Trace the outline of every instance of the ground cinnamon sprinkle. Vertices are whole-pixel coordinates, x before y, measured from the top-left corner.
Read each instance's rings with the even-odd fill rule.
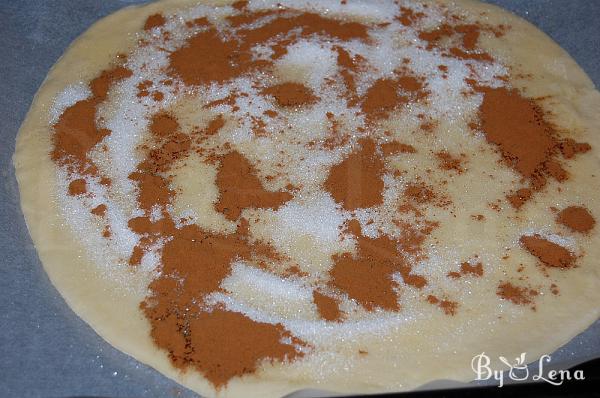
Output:
[[[269,208],[276,209],[292,198],[291,194],[287,192],[273,192],[265,190],[262,184],[256,175],[256,170],[252,165],[243,155],[235,151],[223,156],[220,160],[221,164],[218,170],[216,181],[220,196],[218,201],[215,206],[216,210],[224,214],[227,219],[232,220],[237,220],[241,214],[242,210],[246,208]]]
[[[404,196],[410,200],[418,204],[423,204],[430,203],[436,196],[432,189],[423,183],[411,183],[406,186],[404,192]]]
[[[535,296],[539,294],[536,290],[518,286],[514,285],[509,282],[504,282],[499,285],[497,291],[497,295],[506,300],[508,300],[518,305],[522,305],[531,304]]]
[[[498,145],[506,161],[520,173],[531,181],[533,187],[539,189],[544,185],[546,172],[545,165],[551,158],[556,142],[553,136],[554,132],[550,125],[545,123],[540,110],[530,101],[522,97],[517,90],[509,90],[505,88],[498,88],[494,89],[482,88],[484,98],[481,108],[481,115],[482,128],[486,135],[487,140]]]
[[[138,92],[137,97],[140,98],[145,97],[149,95],[149,88],[153,86],[153,82],[149,80],[144,80],[137,85]]]
[[[198,305],[208,293],[219,290],[220,283],[230,272],[232,259],[250,259],[263,253],[263,246],[249,243],[246,220],[241,222],[237,232],[227,235],[213,234],[192,225],[176,228],[170,219],[154,222],[146,218],[140,218],[129,225],[138,233],[172,238],[164,246],[161,258],[161,275],[150,284],[152,294],[140,305],[152,323],[152,336],[158,345],[168,350],[171,359],[176,366],[183,368],[193,366],[201,372],[217,387],[225,385],[230,378],[254,372],[262,359],[277,360],[291,360],[302,355],[293,346],[303,346],[303,342],[291,336],[282,326],[257,322],[243,315],[220,308],[207,312]],[[292,337],[292,344],[281,343],[283,337]]]
[[[464,172],[462,165],[462,158],[455,157],[446,151],[442,151],[435,154],[439,162],[440,168],[444,170],[450,171],[454,171],[459,174]]]
[[[270,22],[255,29],[244,29],[237,31],[242,41],[232,40],[223,41],[217,31],[213,28],[198,34],[188,40],[185,46],[177,50],[170,55],[171,74],[175,77],[180,77],[187,85],[200,85],[215,82],[222,82],[242,75],[255,68],[268,66],[270,62],[262,61],[253,61],[249,50],[256,44],[265,42],[277,36],[287,34],[294,30],[301,29],[300,37],[308,37],[314,34],[328,36],[346,41],[357,38],[364,40],[368,40],[367,26],[353,22],[342,22],[321,17],[317,14],[303,13],[287,17],[280,16]],[[263,17],[279,14],[275,11],[255,14],[246,14],[244,20],[233,25],[237,26],[251,22]],[[290,44],[289,39],[284,39]]]
[[[527,188],[523,188],[518,190],[513,194],[507,196],[507,199],[512,206],[516,209],[521,208],[532,196],[532,191]]]
[[[69,185],[68,190],[68,194],[72,196],[75,196],[85,194],[87,191],[86,180],[84,179],[77,179],[72,181]]]
[[[103,231],[102,234],[103,237],[106,238],[110,238],[112,235],[112,233],[109,226],[106,226]]]
[[[369,88],[362,102],[361,107],[364,114],[371,120],[375,120],[385,118],[398,107],[408,102],[408,98],[400,94],[398,90],[398,86],[397,82],[391,79],[379,79]]]
[[[381,145],[381,149],[385,157],[386,156],[395,155],[401,153],[416,153],[416,149],[413,146],[395,141],[385,143]]]
[[[448,276],[452,278],[460,278],[461,276],[468,275],[479,277],[483,275],[483,264],[480,262],[474,265],[467,262],[463,262],[460,268],[460,272],[453,271],[448,273]]]
[[[557,222],[566,226],[572,230],[577,232],[586,233],[592,230],[595,225],[595,220],[586,208],[578,206],[571,206],[564,209],[558,214],[557,218]]]
[[[156,27],[158,27],[163,26],[166,22],[166,20],[162,14],[154,14],[150,16],[149,16],[146,21],[144,26],[144,30],[150,30]]]
[[[480,262],[474,265],[471,265],[471,264],[467,262],[463,262],[461,265],[461,274],[465,275],[466,274],[471,274],[477,276],[482,276],[483,274],[483,266]]]
[[[293,30],[301,30],[300,37],[309,37],[314,34],[320,35],[346,41],[357,39],[364,41],[368,41],[369,37],[367,26],[357,22],[344,22],[323,17],[320,14],[306,12],[288,17],[279,17],[264,25],[256,29],[242,30],[240,33],[244,41],[243,48],[247,48],[256,43],[264,42],[276,36],[286,34]]]
[[[248,1],[242,0],[238,1],[237,1],[232,4],[232,7],[238,10],[238,11],[246,8],[248,3]]]
[[[152,134],[157,137],[165,137],[170,135],[178,131],[180,126],[176,119],[171,115],[165,112],[161,112],[154,115],[151,119],[149,129]]]
[[[405,26],[410,26],[416,21],[424,17],[426,15],[422,12],[415,12],[411,9],[406,7],[401,7],[400,10],[401,10],[401,14],[397,19]]]
[[[223,41],[217,31],[213,28],[189,39],[187,45],[172,53],[170,57],[171,74],[176,78],[181,78],[187,85],[200,85],[215,82],[223,82],[247,72],[252,68],[260,65],[249,60],[249,54],[239,51],[238,41]]]
[[[330,272],[332,287],[339,289],[355,300],[366,309],[371,311],[378,307],[383,309],[395,311],[400,309],[396,292],[397,285],[392,278],[392,274],[397,271],[397,259],[396,242],[384,237],[373,240],[365,237],[359,238],[356,259],[352,254],[346,253],[334,256],[334,266]]]
[[[546,266],[560,268],[569,268],[574,266],[575,256],[570,251],[555,243],[547,240],[536,234],[532,236],[523,236],[520,238],[520,242],[531,254],[535,256]]]
[[[560,141],[559,147],[562,154],[566,159],[571,159],[577,154],[581,153],[585,153],[591,150],[591,146],[587,143],[578,143],[572,139],[568,138]]]
[[[87,156],[90,150],[99,143],[102,139],[110,134],[110,130],[103,128],[98,128],[96,124],[96,109],[106,99],[110,86],[116,82],[130,76],[133,72],[121,66],[102,72],[100,76],[92,80],[89,85],[93,95],[91,98],[77,102],[62,113],[54,127],[53,143],[54,148],[51,154],[51,159],[62,165],[67,164],[74,166],[83,172],[91,166],[91,162]]]
[[[318,97],[315,97],[310,89],[301,84],[288,82],[272,86],[267,88],[262,91],[263,94],[273,96],[280,107],[294,107],[312,104],[318,100]]]
[[[102,217],[106,214],[107,208],[108,207],[104,204],[100,204],[102,205],[99,205],[93,209],[92,209],[91,213],[98,216]]]
[[[278,160],[275,169],[265,172],[245,145],[257,145],[255,140],[277,139],[279,122],[294,111],[325,114],[325,132],[308,143],[297,141],[304,148],[348,154],[331,167],[321,188],[336,211],[345,215],[346,231],[339,230],[339,237],[355,243],[354,250],[331,255],[332,266],[322,276],[319,286],[311,281],[312,299],[321,321],[331,328],[354,315],[342,311],[349,299],[368,311],[400,311],[399,293],[419,295],[433,281],[413,272],[415,265],[427,259],[426,240],[440,224],[424,217],[429,207],[448,210],[449,201],[441,184],[448,184],[449,174],[438,170],[454,171],[457,175],[469,171],[464,166],[466,155],[416,147],[398,141],[400,136],[387,119],[417,107],[418,117],[414,128],[423,137],[435,137],[444,125],[419,107],[433,106],[435,88],[407,57],[386,73],[363,79],[375,70],[358,48],[374,43],[376,36],[370,34],[386,25],[297,11],[282,6],[276,9],[249,11],[247,0],[232,3],[233,13],[222,20],[223,26],[214,25],[205,17],[181,22],[191,33],[178,49],[161,44],[169,44],[169,28],[176,20],[153,14],[145,22],[144,31],[160,28],[161,51],[167,53],[167,66],[161,70],[169,79],[144,77],[134,82],[139,103],[154,107],[141,118],[148,121],[145,142],[136,149],[142,160],[128,177],[135,184],[136,214],[126,225],[140,239],[133,243],[128,264],[145,268],[151,258],[159,258],[158,275],[149,285],[149,294],[139,306],[151,324],[151,336],[158,347],[166,351],[176,368],[198,370],[218,389],[227,385],[229,379],[255,373],[263,363],[293,361],[310,352],[310,344],[297,338],[281,324],[256,321],[243,313],[235,312],[218,301],[215,305],[213,293],[229,294],[222,283],[232,275],[232,263],[241,262],[248,267],[304,284],[312,276],[275,249],[275,244],[252,237],[250,226],[260,224],[260,219],[244,219],[244,209],[280,209],[303,189],[292,180],[282,190],[266,190],[262,178],[271,183],[284,174],[278,169],[286,160]],[[513,87],[485,87],[470,79],[464,95],[484,97],[479,108],[479,123],[470,123],[502,155],[503,161],[523,177],[516,190],[507,189],[506,198],[516,210],[547,184],[547,177],[562,183],[570,177],[561,164],[591,149],[590,145],[562,138],[535,101],[525,97]],[[87,184],[101,183],[109,191],[113,180],[103,177],[89,155],[112,131],[102,127],[97,110],[109,98],[111,87],[133,74],[128,68],[118,65],[103,72],[88,85],[93,95],[70,106],[59,117],[54,126],[52,160],[68,171],[71,181],[67,194],[77,196],[88,192]],[[238,226],[234,233],[220,233],[193,224],[193,217],[172,215],[177,193],[169,188],[175,163],[194,153],[217,172],[215,181],[219,193],[213,208]],[[417,31],[416,50],[429,49],[454,62],[437,61],[432,65],[445,84],[453,82],[453,63],[469,60],[465,67],[476,76],[475,61],[493,68],[493,58],[477,46],[481,32],[500,34],[500,30],[478,24],[465,24],[460,17],[446,15],[447,22],[429,31]],[[339,77],[325,79],[325,84],[338,90],[336,98],[348,106],[340,112],[338,108],[320,110],[325,94],[312,84],[255,78],[250,74],[258,71],[272,74],[292,46],[318,39],[321,50],[331,51],[333,66]],[[184,91],[188,94],[243,81],[236,89],[214,96],[199,106],[207,113],[205,125],[191,127],[189,132],[183,117],[180,124],[173,110],[158,102]],[[538,235],[520,237],[521,246],[548,267],[569,268],[575,265],[575,253]],[[569,206],[557,214],[557,223],[584,234],[594,229],[595,219],[585,207]],[[533,304],[537,291],[500,281],[495,294],[518,305]],[[388,202],[388,185],[394,187],[390,220],[385,221],[394,232],[379,229],[362,234],[361,222],[368,227],[380,221],[367,213],[380,211],[376,207]],[[402,30],[416,29],[427,13],[400,6],[394,24]],[[435,166],[414,177],[395,163],[427,153]],[[483,277],[484,270],[481,262],[462,262],[460,270],[448,273],[448,278]],[[446,316],[456,316],[461,303],[429,294],[425,301],[438,307]],[[253,94],[241,88],[248,81],[263,105],[252,108]],[[103,203],[90,210],[94,216],[105,217],[108,207]],[[243,125],[248,130],[228,141],[226,135]],[[101,233],[107,239],[113,234],[108,224]],[[429,177],[438,173],[446,178],[441,183]],[[156,32],[145,32],[145,37],[157,37]],[[484,222],[484,214],[470,217]],[[275,157],[280,148],[267,150]],[[280,213],[297,204],[291,201]],[[102,151],[109,152],[109,144],[103,144]],[[91,188],[87,199],[98,191]],[[398,154],[418,154],[388,158]]]
[[[447,300],[441,300],[437,297],[433,295],[428,295],[427,297],[427,301],[431,304],[437,305],[443,310],[446,315],[455,315],[458,307],[458,303],[453,301]]]
[[[225,125],[226,121],[225,120],[221,114],[220,114],[215,117],[216,118],[211,119],[207,126],[205,130],[205,134],[209,136],[217,134]]]
[[[317,307],[320,317],[328,321],[336,321],[341,320],[342,314],[339,308],[338,302],[334,299],[319,292],[315,290],[313,292],[313,300]]]
[[[332,167],[325,183],[325,189],[330,192],[335,201],[342,204],[345,209],[350,210],[375,206],[383,202],[382,196],[384,185],[382,178],[384,169],[384,162],[376,152],[375,142],[370,139],[363,139],[359,141],[360,149],[352,153],[340,163]]]
[[[275,325],[254,321],[242,314],[215,308],[211,313],[204,312],[200,314],[190,322],[189,328],[190,344],[194,349],[188,357],[195,367],[207,377],[217,387],[223,386],[232,378],[255,372],[260,364],[260,360],[266,359],[271,362],[276,361],[291,361],[304,355],[296,350],[294,345],[280,342],[284,338],[291,338],[293,343],[299,345],[301,341],[293,337],[279,324]]]
[[[427,93],[421,80],[413,76],[398,72],[398,76],[394,79],[388,78],[376,80],[369,88],[362,99],[361,108],[366,117],[369,122],[374,122],[378,120],[387,118],[391,112],[413,100],[419,100],[426,97]]]
[[[426,279],[419,275],[412,274],[411,267],[398,250],[399,242],[384,236],[376,238],[369,238],[362,235],[360,224],[355,220],[351,220],[348,225],[348,229],[357,240],[357,254],[345,253],[333,256],[334,265],[330,272],[331,280],[329,285],[340,290],[356,301],[369,311],[379,308],[390,310],[400,310],[396,292],[397,284],[392,278],[393,273],[398,272],[406,284],[421,288],[427,284]]]
[[[515,89],[499,88],[476,87],[476,90],[482,92],[484,97],[480,110],[481,126],[488,141],[498,146],[506,162],[524,177],[529,180],[533,189],[540,190],[546,183],[546,177],[551,176],[560,181],[566,179],[567,175],[555,158],[560,150],[562,143],[556,138],[557,134],[553,127],[545,121],[544,116],[540,108],[530,100],[525,98]]]
[[[132,180],[138,183],[138,201],[141,208],[149,213],[155,205],[163,208],[172,202],[174,194],[169,188],[167,180],[163,177],[158,175],[153,175],[141,172],[134,172],[128,177]]]
[[[418,37],[427,43],[427,49],[439,48],[444,49],[443,43],[448,39],[459,38],[461,42],[460,47],[455,46],[448,48],[449,54],[460,59],[468,59],[491,62],[493,59],[490,55],[484,52],[476,52],[476,47],[481,31],[490,29],[478,24],[466,24],[454,26],[446,23],[431,31],[421,32]]]

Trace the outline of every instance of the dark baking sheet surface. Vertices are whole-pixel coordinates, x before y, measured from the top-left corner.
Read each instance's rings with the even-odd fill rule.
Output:
[[[0,362],[0,397],[61,397],[84,396],[127,397],[195,397],[192,393],[108,345],[70,310],[46,277],[34,249],[19,208],[18,191],[11,160],[16,134],[34,95],[50,68],[73,40],[95,21],[122,7],[141,2],[132,0],[0,0],[0,32],[2,52],[0,58],[0,174]],[[504,7],[529,20],[546,32],[573,56],[600,88],[600,0],[487,0]],[[553,355],[553,361],[600,356],[600,322],[596,322],[592,327]]]

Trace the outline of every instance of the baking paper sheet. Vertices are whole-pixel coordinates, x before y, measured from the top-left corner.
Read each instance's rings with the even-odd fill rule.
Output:
[[[46,277],[29,236],[19,207],[18,190],[11,161],[16,134],[35,93],[49,70],[71,42],[96,20],[122,7],[141,2],[132,0],[0,0],[0,33],[2,53],[0,60],[0,169],[2,180],[0,189],[0,397],[70,397],[74,396],[143,397],[171,396],[184,398],[196,395],[108,345],[70,310]],[[532,22],[547,33],[573,56],[599,87],[600,83],[600,52],[597,47],[600,36],[600,0],[487,0],[512,11]],[[552,366],[563,368],[600,356],[600,321],[552,355]]]

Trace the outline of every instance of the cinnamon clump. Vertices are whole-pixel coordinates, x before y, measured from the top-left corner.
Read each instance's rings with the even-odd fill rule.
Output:
[[[460,272],[453,271],[448,273],[448,276],[452,278],[459,278],[465,275],[470,275],[478,277],[483,276],[483,264],[480,262],[474,265],[467,262],[463,262],[460,268]]]
[[[270,362],[279,361],[291,361],[304,355],[296,351],[294,344],[301,344],[300,340],[294,337],[280,324],[273,325],[268,323],[254,321],[243,314],[220,309],[216,309],[211,312],[203,312],[189,322],[189,339],[193,348],[187,356],[195,368],[203,374],[217,387],[225,386],[229,380],[233,378],[256,372],[263,358]],[[281,343],[284,338],[291,339],[293,344]]]
[[[595,225],[595,220],[586,208],[578,206],[571,206],[562,210],[557,217],[557,222],[566,226],[575,232],[586,233],[592,230]]]
[[[344,41],[355,39],[368,40],[368,34],[366,25],[354,22],[344,22],[326,18],[314,13],[307,13],[284,15],[277,11],[268,11],[264,12],[239,14],[244,17],[238,20],[229,18],[234,28],[251,23],[266,17],[276,17],[263,25],[254,29],[237,29],[239,40],[232,39],[222,40],[216,28],[211,28],[190,38],[184,46],[170,54],[170,73],[175,77],[179,77],[188,85],[202,85],[214,82],[219,83],[241,76],[256,68],[270,66],[269,61],[256,61],[252,59],[251,48],[257,44],[266,42],[277,37],[284,37],[290,35],[297,38],[318,35],[335,38]],[[290,45],[293,39],[286,38],[278,40],[273,46],[275,51],[283,44]]]
[[[320,317],[328,321],[336,321],[341,320],[342,314],[339,308],[338,302],[334,299],[319,292],[315,290],[313,292],[313,300],[317,307]]]
[[[104,204],[101,204],[99,205],[93,209],[91,211],[92,214],[102,217],[106,214],[107,208],[108,207]]]
[[[166,22],[166,20],[162,14],[158,13],[150,16],[147,19],[144,26],[144,30],[150,30],[156,27],[158,27],[163,26]]]
[[[170,60],[171,74],[182,79],[186,85],[201,85],[216,82],[220,83],[239,76],[260,65],[260,63],[251,60],[249,52],[240,52],[238,41],[232,40],[223,40],[216,29],[212,28],[189,39],[185,46],[170,54]]]
[[[524,177],[529,180],[534,189],[539,190],[546,184],[546,177],[551,176],[560,181],[566,179],[567,175],[555,158],[560,149],[562,144],[556,137],[556,133],[553,127],[545,121],[544,116],[540,108],[530,100],[523,97],[516,89],[479,87],[475,89],[485,94],[480,110],[481,126],[489,142],[497,145],[506,162]]]
[[[178,122],[173,116],[169,114],[164,112],[160,112],[152,116],[150,124],[149,129],[152,135],[156,137],[166,137],[178,131],[180,127]]]
[[[450,171],[454,171],[458,174],[465,172],[462,166],[463,156],[459,157],[455,157],[446,151],[441,151],[435,154],[437,158],[439,163],[439,167],[443,170]]]
[[[515,304],[520,305],[524,305],[531,304],[535,296],[539,294],[536,290],[518,286],[514,285],[509,282],[504,282],[499,285],[497,291],[497,295],[506,300],[508,300]]]
[[[318,99],[314,95],[310,89],[303,85],[298,83],[287,82],[287,83],[278,84],[267,88],[262,91],[263,94],[270,95],[274,97],[278,105],[284,107],[296,107],[315,103]]]
[[[404,192],[404,196],[408,199],[418,204],[423,204],[430,203],[436,196],[435,192],[429,187],[423,183],[411,183],[406,186]]]
[[[414,23],[425,16],[425,13],[421,12],[416,12],[414,11],[410,8],[404,7],[400,7],[401,14],[396,18],[405,26],[410,26],[414,24]]]
[[[76,179],[71,182],[68,187],[68,194],[72,196],[76,196],[84,194],[87,192],[87,187],[86,180],[84,179]]]
[[[400,309],[396,292],[397,284],[392,278],[394,273],[399,273],[406,284],[419,288],[424,287],[427,283],[426,279],[419,275],[412,274],[411,267],[398,250],[398,242],[386,236],[381,236],[377,238],[370,238],[362,235],[360,224],[355,220],[351,220],[348,227],[357,240],[356,255],[345,253],[333,256],[334,265],[330,272],[331,279],[330,285],[346,293],[351,298],[355,300],[369,311],[379,308],[395,311]]]
[[[445,23],[433,30],[419,33],[419,38],[427,43],[427,50],[437,48],[448,51],[451,56],[461,59],[471,59],[481,61],[493,61],[493,58],[488,54],[477,50],[477,43],[482,30],[487,30],[484,26],[477,24],[465,24],[453,26],[447,23]],[[448,42],[452,43],[449,45],[445,44]]]
[[[89,85],[92,92],[92,97],[80,101],[69,107],[62,113],[54,126],[53,147],[51,154],[52,160],[62,165],[70,165],[85,173],[90,173],[93,169],[88,154],[102,139],[110,134],[110,130],[97,127],[96,120],[96,113],[98,106],[106,100],[110,86],[118,81],[131,76],[132,72],[128,69],[120,66],[103,72],[96,78],[91,81]]]
[[[562,140],[559,145],[560,150],[565,159],[571,159],[577,154],[581,153],[585,153],[591,150],[591,146],[587,143],[578,143],[572,139],[568,138]]]
[[[358,101],[356,89],[356,74],[359,70],[360,65],[364,62],[363,58],[359,56],[354,57],[344,48],[338,46],[334,48],[338,54],[337,58],[337,62],[342,80],[346,88],[346,92],[345,94],[348,99],[348,102],[351,106],[355,105]]]
[[[306,13],[294,14],[287,16],[280,16],[261,26],[255,29],[243,30],[239,32],[243,40],[243,48],[248,48],[257,43],[265,42],[270,39],[288,34],[292,31],[300,31],[299,37],[305,38],[316,35],[347,41],[354,39],[358,39],[362,41],[369,41],[368,26],[358,22],[347,22],[326,18],[316,13],[304,12]],[[260,17],[276,15],[276,12],[268,12],[264,13],[249,14],[249,17]]]
[[[289,192],[274,192],[265,190],[261,182],[256,175],[257,173],[254,167],[243,155],[236,151],[227,154],[220,159],[221,163],[217,174],[216,183],[219,190],[219,199],[215,206],[217,211],[224,214],[227,219],[232,220],[237,220],[241,214],[242,210],[246,208],[267,208],[276,209],[293,198]]]
[[[427,93],[424,89],[424,85],[421,80],[413,76],[400,72],[396,78],[382,78],[377,80],[371,85],[362,99],[361,108],[368,121],[372,122],[381,119],[387,118],[391,112],[395,111],[399,107],[406,104],[412,100],[419,100],[426,97]]]
[[[513,194],[507,196],[507,199],[512,206],[516,209],[521,208],[532,196],[532,190],[527,188],[523,188],[518,190]]]
[[[536,234],[532,236],[523,236],[520,238],[520,242],[531,254],[535,256],[546,266],[558,268],[569,268],[574,266],[575,256],[570,251],[555,243],[547,240]]]
[[[376,152],[375,142],[370,139],[366,138],[359,141],[360,149],[352,153],[340,163],[332,167],[325,183],[325,188],[332,196],[336,202],[341,204],[347,210],[354,210],[358,208],[365,208],[383,204],[383,193],[384,185],[383,180],[384,162]]]
[[[179,132],[179,124],[174,117],[166,113],[158,113],[153,116],[149,126],[149,130],[157,148],[150,150],[143,161],[139,164],[137,170],[129,175],[130,179],[138,183],[138,202],[143,210],[150,212],[155,205],[163,209],[172,202],[175,193],[170,190],[168,180],[161,173],[167,171],[175,161],[187,155],[191,147],[191,141],[188,136]]]
[[[165,178],[159,175],[154,175],[138,171],[131,174],[129,178],[137,183],[138,187],[138,193],[137,198],[141,209],[150,212],[154,206],[164,207],[171,203],[174,196],[174,192],[170,190],[168,182]]]
[[[438,305],[442,309],[446,315],[455,315],[458,307],[458,303],[453,301],[443,299],[439,299],[439,298],[433,295],[427,295],[427,301],[431,304]]]
[[[406,144],[395,141],[385,143],[381,145],[381,150],[385,156],[395,155],[401,153],[416,153],[416,149],[411,145]]]
[[[247,221],[242,221],[236,233],[224,235],[211,233],[191,224],[177,229],[169,218],[153,222],[144,216],[130,221],[130,229],[151,239],[170,238],[163,248],[161,258],[161,275],[150,284],[151,295],[140,305],[152,324],[151,335],[159,347],[167,350],[174,365],[184,369],[190,366],[195,367],[217,387],[223,386],[233,377],[254,372],[264,359],[272,361],[292,360],[303,355],[294,348],[305,344],[291,335],[282,326],[253,321],[244,315],[226,310],[218,307],[208,311],[199,305],[207,294],[218,290],[222,281],[231,271],[231,264],[234,259],[250,260],[264,253],[264,246],[249,243]],[[291,338],[292,344],[280,342],[284,338]]]

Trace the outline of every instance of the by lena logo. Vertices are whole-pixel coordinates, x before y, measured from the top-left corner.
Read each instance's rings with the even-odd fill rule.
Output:
[[[562,385],[565,380],[585,380],[583,370],[576,370],[572,373],[568,370],[551,370],[547,372],[544,371],[544,364],[551,363],[551,357],[548,355],[543,355],[539,360],[537,373],[531,375],[526,361],[526,353],[523,353],[512,362],[503,356],[499,356],[499,360],[509,368],[507,375],[501,370],[495,370],[490,367],[491,360],[489,356],[483,352],[474,356],[471,363],[472,370],[476,375],[476,380],[488,380],[493,378],[499,383],[498,387],[502,387],[506,376],[510,379],[516,381],[522,381],[527,380],[531,377],[531,381],[544,381],[556,386]]]

